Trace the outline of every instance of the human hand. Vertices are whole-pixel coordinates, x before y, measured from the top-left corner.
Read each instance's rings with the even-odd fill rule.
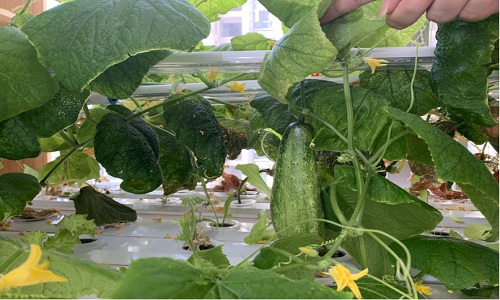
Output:
[[[457,17],[459,17],[465,21],[470,22],[480,21],[499,11],[499,0],[382,0],[380,11],[381,16],[386,15],[386,21],[389,26],[400,30],[413,24],[425,13],[428,19],[437,23],[445,23],[451,21]],[[374,0],[335,0],[320,19],[321,24],[329,22],[338,17],[363,5],[373,1]]]
[[[381,15],[386,15],[386,21],[389,26],[398,29],[402,29],[409,26],[414,23],[425,13],[428,20],[438,23],[445,23],[453,20],[458,17],[467,22],[474,22],[482,20],[499,11],[499,0],[382,0],[380,11]]]

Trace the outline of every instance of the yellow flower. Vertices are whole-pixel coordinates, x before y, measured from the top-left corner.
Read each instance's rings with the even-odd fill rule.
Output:
[[[239,82],[233,81],[230,83],[232,84],[227,86],[228,88],[234,91],[239,92],[243,94],[245,89],[246,82],[245,82],[241,84],[237,83]]]
[[[426,295],[432,295],[432,292],[430,292],[430,286],[424,285],[420,282],[416,282],[416,291],[421,294]]]
[[[18,287],[27,286],[41,283],[52,282],[64,282],[68,281],[66,278],[56,275],[49,270],[48,271],[49,263],[47,259],[43,263],[39,264],[42,254],[41,247],[35,244],[31,244],[31,251],[28,259],[23,264],[4,275],[0,275],[0,291]]]
[[[309,247],[299,247],[298,249],[303,253],[307,255],[307,256],[311,256],[313,257],[318,256],[318,252],[316,250],[312,249]]]
[[[211,81],[215,79],[217,77],[218,73],[218,69],[214,68],[212,69],[211,69],[207,76],[207,79]]]
[[[274,46],[276,43],[276,41],[272,40],[268,40],[267,43],[272,46]]]
[[[388,66],[387,65],[388,61],[387,60],[379,59],[374,59],[366,57],[363,58],[363,59],[370,67],[373,75],[375,73],[376,67]]]
[[[349,270],[340,264],[339,264],[330,268],[329,271],[330,276],[334,279],[337,284],[337,291],[342,291],[347,285],[351,291],[357,298],[357,299],[361,299],[361,294],[357,285],[355,281],[368,274],[368,269],[365,269],[360,272],[356,274],[351,274]]]
[[[151,219],[154,221],[161,222],[162,222],[162,217],[158,217],[156,218]]]

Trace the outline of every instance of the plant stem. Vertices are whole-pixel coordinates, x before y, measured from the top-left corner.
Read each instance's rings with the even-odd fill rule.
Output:
[[[341,224],[346,225],[347,225],[348,221],[345,217],[338,204],[336,192],[336,182],[332,183],[332,189],[331,187],[332,194],[330,195],[323,189],[322,188],[323,198],[326,199],[330,199],[330,202],[332,206],[332,208],[335,214],[339,220]]]
[[[349,79],[348,66],[346,62],[342,63],[343,71],[343,77],[344,93],[346,105],[347,119],[347,136],[348,152],[351,156],[356,178],[357,189],[358,199],[357,204],[355,210],[348,223],[349,227],[359,222],[358,218],[360,213],[363,209],[365,200],[363,187],[364,188],[362,172],[358,159],[356,155],[354,144],[354,127],[355,123],[354,116],[354,112],[350,88]],[[368,172],[368,178],[372,175],[371,172]]]
[[[31,4],[32,0],[27,0],[27,1],[21,10],[21,11],[18,12],[17,15],[21,15],[26,12],[29,7]]]
[[[83,104],[83,109],[85,113],[86,117],[86,119],[87,119],[93,124],[97,124],[97,123],[92,117],[90,113],[90,111],[86,103],[84,106]]]
[[[79,146],[75,141],[70,138],[62,131],[60,131],[59,134],[70,146],[74,148],[78,148]]]
[[[216,222],[216,227],[220,226],[219,225],[219,222],[217,212],[214,207],[209,195],[205,180],[204,178],[200,178],[200,180],[202,184],[203,189],[208,200],[208,202],[214,214],[214,215]],[[221,225],[222,227],[222,224]]]
[[[80,148],[84,147],[84,146],[89,143],[94,139],[92,138],[91,138],[87,140],[78,145],[77,145],[64,154],[54,166],[46,175],[40,182],[41,185],[44,186],[49,177],[53,174],[58,167],[63,163],[75,152]]]

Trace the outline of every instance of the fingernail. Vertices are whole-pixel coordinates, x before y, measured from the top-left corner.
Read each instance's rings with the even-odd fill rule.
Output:
[[[379,10],[378,18],[381,19],[385,17],[388,11],[391,1],[392,0],[383,0]]]

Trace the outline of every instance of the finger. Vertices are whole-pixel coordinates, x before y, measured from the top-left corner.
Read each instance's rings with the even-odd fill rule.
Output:
[[[387,15],[386,19],[386,23],[390,26],[397,29],[402,29],[416,22],[432,4],[433,0],[416,0],[418,1],[410,0],[401,0],[393,11]]]
[[[467,22],[474,22],[482,20],[490,16],[491,15],[499,12],[499,0],[469,0],[465,6],[460,13],[459,16],[461,19]]]
[[[333,20],[342,15],[358,8],[363,5],[375,0],[335,0],[329,7],[320,19],[321,24],[327,23]]]
[[[398,5],[401,0],[382,0],[382,3],[379,10],[379,17],[383,17],[393,12],[394,10]]]
[[[444,23],[449,22],[455,19],[460,13],[467,4],[469,0],[452,0],[454,1],[446,0],[435,0],[431,5],[427,11],[426,16],[428,20],[438,23]]]

